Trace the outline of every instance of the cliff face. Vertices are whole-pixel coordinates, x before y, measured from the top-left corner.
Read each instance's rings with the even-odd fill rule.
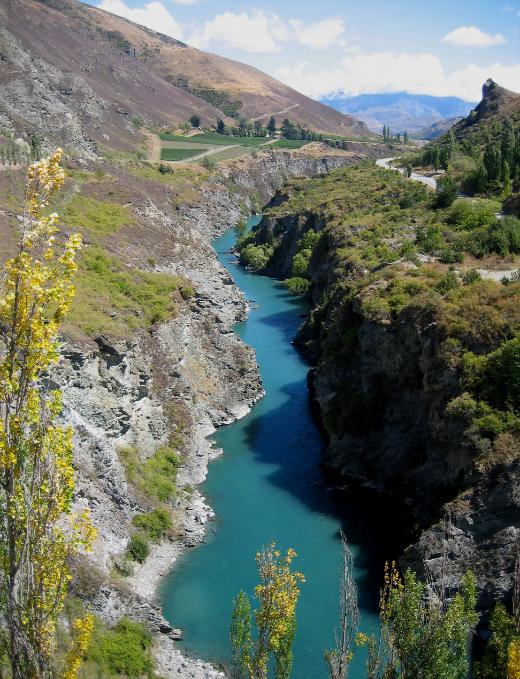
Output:
[[[76,507],[89,507],[99,535],[91,555],[75,569],[76,579],[72,590],[88,601],[107,623],[113,624],[124,614],[146,622],[155,635],[156,655],[162,676],[216,677],[217,673],[211,666],[184,658],[171,642],[181,634],[164,620],[154,601],[160,578],[169,572],[181,551],[202,541],[213,512],[195,486],[204,480],[210,460],[220,452],[213,449],[207,438],[216,428],[245,415],[263,392],[253,350],[244,344],[233,331],[233,324],[245,318],[245,300],[212,250],[210,240],[230,227],[252,208],[252,201],[267,200],[291,175],[314,176],[346,162],[345,158],[317,159],[286,153],[269,153],[231,167],[194,189],[197,199],[179,205],[175,211],[168,207],[172,198],[157,189],[141,197],[142,184],[134,186],[132,209],[146,225],[133,236],[121,233],[111,246],[134,267],[150,268],[150,261],[159,272],[179,275],[192,283],[195,293],[191,299],[179,301],[178,313],[172,320],[153,326],[150,331],[136,330],[119,339],[103,333],[77,339],[73,333],[64,338],[61,363],[52,378],[64,391],[65,419],[74,426],[77,479]],[[128,481],[122,454],[127,449],[135,450],[143,462],[174,438],[181,457],[174,510],[175,536],[151,547],[150,556],[127,578],[114,577],[114,570],[126,550],[132,530],[132,518],[150,508]]]
[[[399,498],[408,506],[416,526],[400,562],[424,575],[425,567],[434,578],[444,578],[448,589],[453,591],[468,568],[477,576],[481,608],[487,612],[495,601],[509,597],[520,529],[520,476],[518,435],[514,430],[491,440],[483,437],[454,404],[466,388],[460,359],[465,349],[484,355],[502,341],[484,330],[489,315],[499,319],[502,305],[488,306],[488,295],[502,295],[500,288],[484,284],[478,295],[478,310],[441,298],[435,291],[438,263],[423,271],[420,260],[411,261],[385,250],[385,261],[367,266],[366,256],[375,241],[374,224],[384,224],[384,212],[379,219],[361,211],[372,195],[352,197],[348,184],[357,180],[348,172],[332,174],[320,193],[319,182],[293,183],[274,198],[255,234],[254,243],[269,247],[270,257],[262,272],[282,278],[294,276],[295,257],[311,232],[316,235],[305,271],[314,308],[295,340],[316,364],[309,376],[310,392],[328,439],[323,462],[350,481]],[[386,243],[400,252],[425,215],[402,215],[392,207],[389,225],[403,224]],[[398,290],[391,302],[398,310],[389,312],[381,306],[389,290]],[[390,203],[399,202],[399,190],[406,191],[405,184],[388,189]],[[419,292],[419,279],[429,275],[424,292]],[[416,297],[405,300],[404,290],[411,289]],[[373,193],[374,204],[383,200]],[[504,328],[513,318],[506,317]]]

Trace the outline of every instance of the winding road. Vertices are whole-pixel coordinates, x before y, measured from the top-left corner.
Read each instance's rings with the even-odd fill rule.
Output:
[[[435,190],[437,187],[437,181],[433,178],[424,176],[414,172],[413,171],[410,177],[411,180],[418,181]],[[390,157],[377,160],[376,165],[383,168],[396,171],[401,173],[401,175],[405,173],[403,169],[395,167],[389,163],[397,158],[393,157]]]

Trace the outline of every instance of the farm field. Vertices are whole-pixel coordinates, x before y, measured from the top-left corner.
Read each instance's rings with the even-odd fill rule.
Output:
[[[168,161],[181,161],[189,159],[195,158],[206,152],[208,150],[205,148],[190,148],[161,148],[161,160]]]
[[[299,149],[312,142],[305,140],[280,139],[279,139],[270,146],[273,148],[280,148],[295,149]]]
[[[230,145],[237,145],[247,147],[257,147],[265,144],[271,140],[265,137],[237,137],[222,135],[215,133],[205,133],[194,135],[189,137],[164,133],[159,135],[162,142],[175,142],[229,146]]]

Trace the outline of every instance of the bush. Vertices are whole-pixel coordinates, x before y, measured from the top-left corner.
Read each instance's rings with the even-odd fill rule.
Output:
[[[482,277],[478,270],[474,268],[467,270],[463,276],[463,285],[470,285],[474,283],[482,281]]]
[[[91,668],[93,664],[100,674],[92,674],[92,676],[107,677],[124,677],[128,679],[154,678],[154,664],[151,652],[153,639],[142,624],[123,618],[116,625],[113,630],[107,630],[100,623],[96,624],[86,655],[86,669]]]
[[[295,254],[293,258],[293,262],[292,271],[293,277],[304,277],[306,273],[311,254],[311,249],[304,249],[299,252]]]
[[[448,216],[447,221],[458,229],[463,230],[471,230],[478,227],[489,226],[496,221],[496,213],[500,211],[500,203],[490,200],[483,200],[477,199],[473,200],[463,199],[458,199],[452,206]]]
[[[458,277],[454,271],[448,271],[440,280],[435,287],[436,290],[442,294],[445,294],[451,290],[456,289],[459,285]]]
[[[301,277],[293,277],[285,280],[284,283],[285,287],[294,295],[302,296],[306,294],[310,287],[311,283],[308,279]]]
[[[171,515],[167,509],[163,507],[159,507],[148,513],[139,514],[133,518],[132,522],[135,527],[141,529],[147,536],[151,540],[155,542],[160,540],[171,529],[172,525]]]
[[[166,502],[174,497],[176,490],[176,479],[178,467],[180,462],[178,454],[167,446],[159,448],[147,461],[142,462],[136,449],[131,447],[119,449],[119,455],[125,470],[128,482],[136,488],[140,493],[154,502]]]
[[[426,253],[430,253],[438,250],[443,246],[444,242],[439,225],[430,225],[425,227],[418,227],[416,234],[416,241],[419,248]]]
[[[452,247],[445,246],[441,249],[440,253],[439,258],[442,263],[448,264],[461,263],[464,261],[464,257],[463,252],[459,249]]]
[[[130,559],[141,564],[145,561],[150,551],[149,545],[146,539],[140,534],[133,534],[131,537],[127,547],[127,554]]]
[[[263,245],[256,245],[250,244],[240,250],[240,259],[242,263],[253,271],[260,271],[265,268],[272,254],[272,247]]]
[[[458,194],[458,189],[454,180],[449,176],[443,176],[437,183],[436,203],[437,207],[443,208],[451,206]]]

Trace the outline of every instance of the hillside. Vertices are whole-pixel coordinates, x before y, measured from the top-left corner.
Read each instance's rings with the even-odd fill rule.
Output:
[[[485,131],[487,127],[499,125],[506,117],[510,117],[514,124],[520,124],[520,94],[509,90],[496,83],[491,78],[484,83],[482,90],[482,100],[470,113],[453,127],[453,132],[456,139],[460,141],[471,136],[480,134]]]
[[[370,129],[376,132],[381,132],[384,125],[388,126],[395,132],[403,132],[416,133],[420,130],[434,123],[443,121],[450,118],[466,116],[474,105],[456,97],[438,97],[426,95],[417,95],[404,92],[397,93],[365,94],[352,97],[323,99],[323,102],[335,108],[343,113],[353,115],[365,122]]]
[[[455,124],[461,120],[460,116],[459,117],[450,118],[433,123],[427,127],[423,128],[417,132],[415,136],[420,139],[431,141],[440,137],[447,133]]]
[[[3,27],[7,26],[9,7],[10,31],[2,27],[0,34],[0,48],[3,55],[0,92],[7,109],[3,116],[33,132],[50,134],[63,143],[83,145],[85,153],[97,145],[119,149],[134,147],[141,138],[133,121],[155,126],[184,123],[195,111],[204,124],[215,124],[217,116],[229,120],[222,109],[230,113],[236,111],[236,100],[240,99],[239,113],[251,118],[265,116],[287,110],[291,120],[316,129],[338,134],[367,135],[364,125],[300,94],[253,68],[193,49],[180,42],[75,0],[53,0],[46,2],[31,0],[0,0],[0,13]],[[77,135],[82,128],[89,139],[82,144]],[[10,128],[9,120],[2,119],[2,124]]]

